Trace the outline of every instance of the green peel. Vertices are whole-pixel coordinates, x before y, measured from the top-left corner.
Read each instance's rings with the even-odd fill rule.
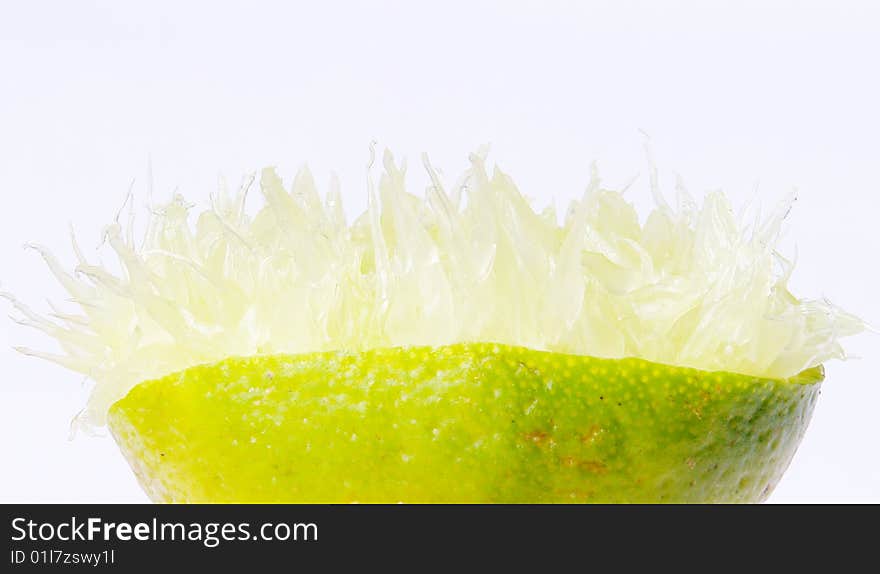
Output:
[[[787,379],[772,379],[664,365],[637,359],[600,359],[493,344],[458,344],[438,347],[385,348],[353,353],[336,352],[232,358],[139,384],[109,410],[109,427],[150,498],[162,502],[751,502],[765,500],[783,474],[808,424],[823,376],[821,366]]]

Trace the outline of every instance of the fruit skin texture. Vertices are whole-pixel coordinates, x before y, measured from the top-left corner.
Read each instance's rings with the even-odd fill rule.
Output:
[[[151,499],[163,502],[483,502],[487,503],[674,502],[758,502],[769,495],[786,469],[808,425],[824,374],[821,365],[784,381],[662,365],[638,359],[600,359],[484,343],[431,347],[387,348],[355,353],[340,352],[231,358],[139,384],[111,407],[109,428]]]

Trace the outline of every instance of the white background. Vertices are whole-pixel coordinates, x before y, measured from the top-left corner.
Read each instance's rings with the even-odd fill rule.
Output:
[[[797,245],[800,258],[793,285],[798,296],[826,296],[876,324],[880,322],[880,72],[880,13],[875,2],[423,2],[198,3],[194,2],[3,2],[0,24],[0,281],[39,310],[61,293],[37,256],[20,248],[25,241],[40,241],[72,263],[67,241],[67,223],[74,224],[85,249],[96,248],[102,226],[112,219],[133,179],[140,206],[150,157],[157,196],[179,191],[204,206],[221,172],[234,182],[245,172],[275,164],[288,179],[307,160],[320,182],[336,169],[351,213],[364,206],[364,167],[372,138],[410,160],[413,189],[423,189],[426,179],[417,167],[422,150],[451,176],[466,166],[468,153],[484,142],[492,143],[492,156],[538,204],[563,204],[581,193],[595,158],[609,186],[619,186],[645,168],[640,129],[650,134],[666,188],[677,171],[696,195],[720,186],[740,204],[755,194],[768,207],[795,185],[800,199],[790,219],[787,246]],[[67,440],[68,424],[85,399],[80,376],[12,351],[12,344],[52,349],[45,339],[0,317],[0,498],[4,501],[146,501],[111,438]],[[847,349],[863,359],[829,364],[827,381],[807,437],[772,502],[880,501],[880,336],[866,335],[850,341]],[[635,201],[647,204],[643,177],[630,192]]]

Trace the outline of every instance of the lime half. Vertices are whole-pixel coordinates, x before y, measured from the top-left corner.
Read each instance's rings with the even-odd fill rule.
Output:
[[[95,383],[75,428],[109,427],[150,497],[157,501],[314,502],[731,502],[764,500],[781,478],[809,422],[826,361],[845,358],[842,339],[865,331],[865,322],[826,300],[795,297],[789,286],[795,264],[776,247],[793,196],[766,214],[736,210],[720,190],[698,201],[679,188],[674,204],[664,200],[652,167],[653,210],[642,218],[623,193],[603,187],[595,168],[586,190],[563,211],[535,207],[481,149],[453,187],[423,158],[430,184],[422,198],[407,191],[405,166],[385,152],[381,177],[368,177],[366,210],[349,222],[337,184],[322,195],[306,168],[287,187],[272,167],[260,172],[261,206],[249,208],[256,173],[235,190],[224,187],[198,215],[181,195],[151,208],[143,239],[135,231],[133,212],[105,227],[104,243],[119,261],[115,267],[91,262],[73,239],[76,267],[68,269],[44,247],[34,245],[75,305],[71,311],[54,306],[45,317],[10,295],[20,323],[41,330],[59,343],[60,352],[18,348],[82,374]]]

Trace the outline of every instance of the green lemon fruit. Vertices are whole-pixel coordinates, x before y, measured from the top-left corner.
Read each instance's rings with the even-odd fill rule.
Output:
[[[824,373],[820,366],[783,380],[669,366],[638,359],[599,359],[496,344],[457,344],[448,346],[388,348],[352,353],[323,353],[232,358],[141,383],[111,407],[108,419],[114,436],[150,498],[165,502],[522,502],[752,502],[766,499],[787,467],[810,419]]]

